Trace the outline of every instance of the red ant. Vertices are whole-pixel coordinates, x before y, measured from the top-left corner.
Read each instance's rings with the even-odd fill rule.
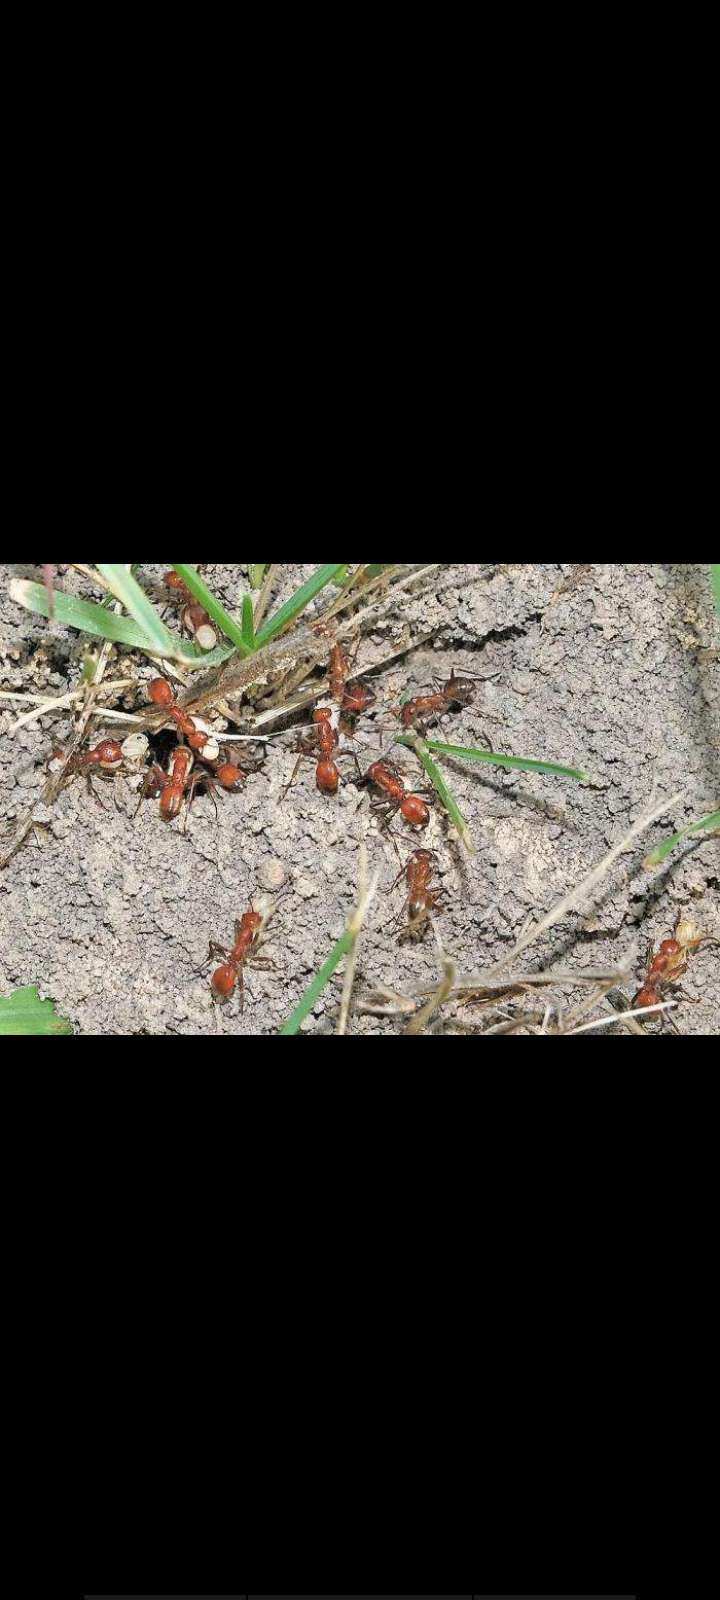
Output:
[[[404,782],[395,768],[384,761],[377,761],[369,768],[367,773],[361,781],[375,786],[386,798],[375,803],[374,809],[385,813],[388,818],[399,811],[403,817],[410,825],[425,829],[430,823],[430,808],[420,794],[408,792]]]
[[[321,794],[336,795],[340,786],[341,776],[337,761],[337,751],[340,740],[337,724],[337,714],[332,706],[317,708],[313,714],[314,727],[307,737],[300,741],[298,759],[290,781],[285,791],[285,796],[293,786],[303,758],[307,757],[316,760],[316,782]]]
[[[179,745],[172,755],[169,774],[156,763],[147,773],[141,792],[138,810],[146,798],[160,799],[160,810],[165,821],[172,822],[179,816],[185,798],[187,802],[186,820],[198,789],[203,786],[213,801],[217,816],[217,803],[214,797],[219,788],[229,793],[238,793],[246,782],[248,773],[225,755],[220,761],[196,767],[194,754],[187,746]]]
[[[377,704],[377,697],[373,691],[359,679],[347,683],[342,702],[342,710],[348,717],[355,718],[372,709]]]
[[[210,739],[210,735],[198,728],[196,723],[178,703],[172,686],[166,678],[160,677],[153,680],[148,687],[148,697],[153,705],[168,711],[169,718],[174,722],[192,750],[199,754],[203,752]]]
[[[436,888],[432,886],[432,879],[436,870],[434,853],[426,849],[420,849],[414,852],[392,886],[391,892],[395,889],[402,879],[406,878],[409,892],[402,910],[396,922],[407,916],[407,931],[414,933],[425,927],[434,910],[440,908],[445,902],[445,890],[441,887]]]
[[[209,945],[209,960],[219,955],[224,958],[223,964],[212,974],[211,985],[214,994],[219,1000],[227,1001],[239,985],[240,991],[240,1010],[244,1010],[244,994],[245,988],[244,969],[249,965],[271,969],[271,962],[258,957],[256,953],[267,918],[266,914],[253,910],[245,913],[236,923],[234,945],[230,951],[214,942]]]
[[[124,764],[124,753],[122,747],[116,740],[104,739],[94,748],[78,752],[69,762],[62,778],[68,778],[78,773],[83,773],[86,777],[88,789],[98,805],[103,806],[91,782],[93,774],[115,774]],[[58,749],[53,752],[51,761],[64,759],[64,750]]]
[[[644,1010],[662,1004],[665,990],[675,987],[686,972],[690,956],[705,942],[719,942],[700,932],[690,920],[680,916],[674,937],[662,942],[657,952],[653,954],[644,983],[634,999],[633,1009]]]
[[[331,696],[335,706],[352,722],[375,706],[377,702],[377,695],[360,679],[350,680],[351,661],[340,645],[335,643],[331,652],[329,675]]]
[[[476,692],[476,684],[473,679],[456,676],[454,668],[450,678],[434,695],[420,696],[405,703],[398,712],[404,727],[408,729],[426,724],[429,720],[449,710],[456,708],[463,708],[471,704]]]
[[[313,713],[313,727],[308,736],[300,741],[298,759],[290,781],[285,790],[286,795],[294,784],[303,757],[308,756],[316,761],[316,782],[321,794],[337,795],[341,779],[337,754],[340,741],[340,731],[348,732],[349,728],[342,720],[343,713],[352,721],[376,703],[376,695],[359,680],[348,682],[350,660],[340,645],[336,643],[331,650],[329,671],[330,689],[333,704],[317,707]],[[355,752],[343,752],[350,755],[360,770]]]
[[[176,571],[170,570],[164,575],[163,582],[171,601],[181,609],[182,626],[194,637],[203,627],[212,627],[211,618],[203,606],[195,600],[189,588]]]
[[[147,773],[140,795],[140,806],[145,797],[160,798],[160,809],[164,820],[171,822],[179,816],[185,797],[189,794],[189,804],[194,794],[196,783],[193,773],[195,758],[192,751],[186,746],[178,746],[173,754],[169,773],[165,773],[159,765],[153,765]],[[203,780],[205,773],[199,773],[199,781]]]

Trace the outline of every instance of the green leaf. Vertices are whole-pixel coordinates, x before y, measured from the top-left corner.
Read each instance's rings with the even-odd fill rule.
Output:
[[[49,1036],[68,1035],[73,1033],[73,1026],[69,1021],[56,1015],[54,1003],[49,999],[41,1001],[36,986],[30,986],[18,990],[8,998],[0,998],[0,1036]]]
[[[97,564],[97,568],[108,584],[115,598],[123,604],[142,631],[146,639],[151,641],[153,651],[166,656],[174,653],[176,646],[173,636],[160,617],[155,607],[125,564]]]
[[[256,647],[260,649],[298,617],[325,587],[337,580],[340,574],[346,570],[346,564],[322,565],[309,580],[297,590],[295,594],[262,629],[256,640]]]
[[[565,776],[577,781],[586,782],[591,781],[589,775],[581,771],[552,763],[510,756],[470,747],[460,747],[428,740],[427,748],[435,753],[476,763],[486,763],[521,771],[542,773],[548,775]],[[401,739],[401,743],[409,742]]]
[[[250,595],[245,595],[243,601],[242,628],[244,641],[247,647],[250,651],[254,651],[255,645],[254,606]]]
[[[432,759],[429,745],[416,735],[400,739],[398,742],[415,750],[441,801],[458,831],[467,850],[472,855],[477,853],[469,826],[449,786],[440,770]]]
[[[332,951],[327,961],[313,980],[292,1016],[280,1030],[281,1036],[294,1036],[298,1034],[303,1023],[311,1014],[319,998],[342,961],[352,950],[355,938],[351,929],[346,929]]]
[[[54,596],[54,620],[89,634],[146,651],[154,649],[152,642],[137,624],[130,619],[108,610],[104,605],[70,596],[56,590]],[[14,601],[33,613],[49,617],[50,609],[47,592],[42,585],[26,580],[15,579],[10,582],[10,596]]]
[[[716,811],[677,833],[666,840],[648,855],[645,862],[646,868],[650,869],[663,863],[680,843],[687,838],[704,831],[712,832],[720,830],[720,811]]]

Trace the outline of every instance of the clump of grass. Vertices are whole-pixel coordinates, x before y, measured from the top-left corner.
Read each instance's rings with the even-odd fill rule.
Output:
[[[296,623],[305,610],[330,584],[343,582],[348,572],[348,564],[327,564],[318,568],[314,574],[256,634],[254,609],[249,596],[244,597],[239,620],[220,602],[192,564],[171,564],[195,598],[203,606],[227,642],[209,653],[174,633],[163,621],[158,608],[142,588],[128,564],[97,564],[95,571],[86,565],[81,570],[118,600],[129,615],[115,615],[102,603],[83,601],[46,585],[15,579],[10,586],[11,597],[27,610],[92,635],[139,650],[151,657],[172,660],[189,670],[224,664],[234,653],[245,659]]]

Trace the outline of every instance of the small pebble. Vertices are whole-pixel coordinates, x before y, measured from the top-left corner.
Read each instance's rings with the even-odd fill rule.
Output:
[[[258,872],[258,878],[263,888],[272,891],[278,890],[286,882],[287,872],[284,863],[278,858],[269,858],[262,863]]]

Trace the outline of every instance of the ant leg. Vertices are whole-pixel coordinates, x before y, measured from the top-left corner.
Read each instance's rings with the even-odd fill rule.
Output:
[[[388,836],[397,857],[399,861],[403,861],[395,836],[388,828]],[[403,869],[397,881],[398,882],[405,876],[407,868],[407,861],[403,865]]]
[[[355,642],[355,646],[354,650],[348,659],[348,678],[352,678],[352,673],[356,663],[359,652],[361,640],[361,635],[359,632]]]
[[[702,1003],[702,996],[690,996],[684,989],[677,988],[676,991],[677,995],[682,999],[684,1003],[697,1005]]]
[[[380,932],[386,932],[397,927],[405,919],[407,903],[405,900],[400,912],[386,924],[381,928]]]
[[[209,951],[208,956],[202,966],[197,971],[197,975],[204,973],[209,963],[220,957],[225,961],[229,959],[231,952],[226,949],[215,942],[211,941],[209,947]]]
[[[304,757],[306,752],[300,751],[299,755],[290,781],[282,794],[280,803],[282,804],[290,791],[294,785]]]
[[[86,776],[86,783],[90,794],[99,808],[105,811],[107,808],[104,803],[99,797],[92,782],[89,772]]]
[[[406,868],[403,867],[396,879],[390,887],[388,891],[388,895],[392,894],[398,885],[405,876]]]
[[[153,765],[145,775],[139,794],[138,804],[133,820],[137,817],[145,800],[150,797],[157,798],[162,792],[168,781],[166,775],[159,766]]]

